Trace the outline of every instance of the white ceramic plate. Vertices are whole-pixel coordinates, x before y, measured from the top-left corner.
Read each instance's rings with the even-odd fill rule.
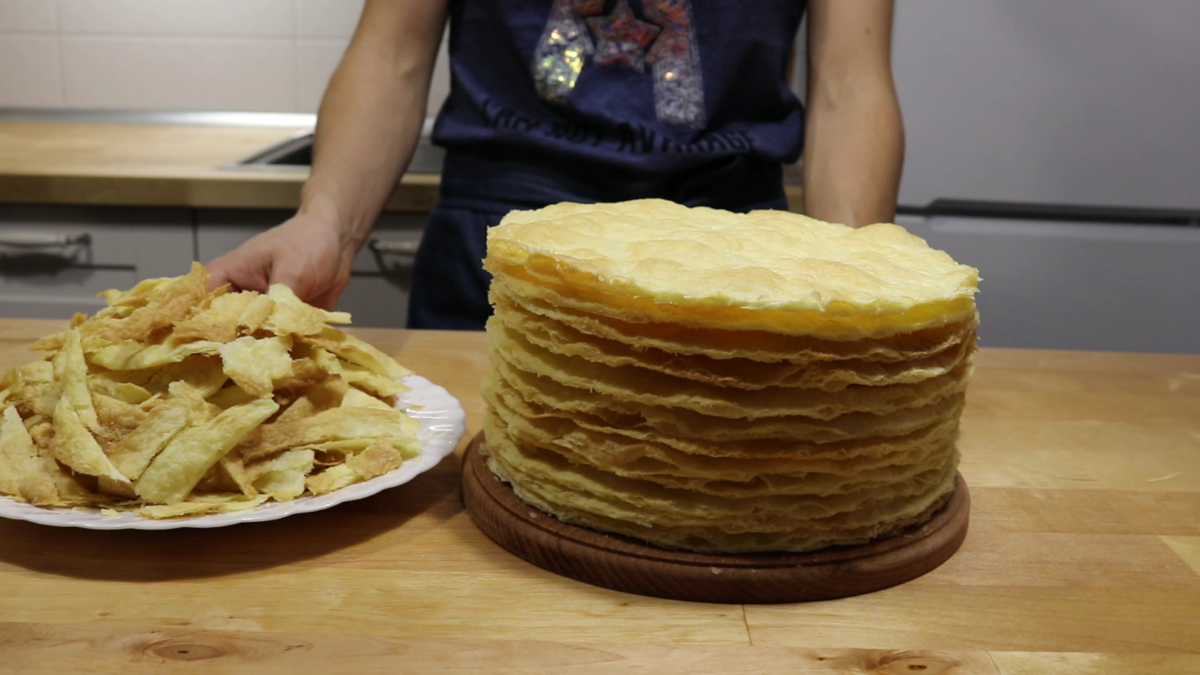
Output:
[[[320,496],[299,498],[288,502],[269,502],[247,511],[154,521],[129,512],[113,516],[103,516],[98,509],[48,509],[38,507],[0,496],[0,517],[54,526],[104,530],[140,529],[153,530],[220,527],[242,523],[272,521],[295,514],[323,510],[338,504],[371,496],[383,490],[401,485],[435,466],[455,449],[465,430],[465,413],[458,400],[443,388],[420,376],[410,375],[402,381],[412,390],[399,396],[398,406],[419,422],[418,438],[422,443],[422,452],[391,473]]]

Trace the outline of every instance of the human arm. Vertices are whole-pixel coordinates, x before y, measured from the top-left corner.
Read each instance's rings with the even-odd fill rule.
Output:
[[[430,80],[447,13],[448,0],[367,0],[354,36],[323,97],[318,116],[311,175],[302,190],[301,203],[295,216],[209,263],[210,287],[228,283],[237,288],[265,291],[270,283],[287,283],[303,300],[331,309],[349,281],[352,260],[365,241],[384,204],[410,160],[423,126]]]
[[[806,212],[817,219],[856,226],[893,221],[904,152],[903,124],[892,76],[890,55],[893,0],[812,0],[809,5],[808,30],[808,70],[803,178]]]

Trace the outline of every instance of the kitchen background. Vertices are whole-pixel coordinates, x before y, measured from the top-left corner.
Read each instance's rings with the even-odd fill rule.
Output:
[[[327,82],[346,47],[362,7],[362,0],[0,0],[0,106],[96,109],[316,112]],[[448,90],[449,77],[444,47],[430,98],[430,114],[435,114]]]
[[[907,154],[897,221],[962,261],[982,269],[981,334],[987,346],[1200,352],[1200,137],[1194,118],[1200,107],[1200,52],[1191,29],[1200,24],[1200,4],[1192,0],[1158,0],[1150,4],[1103,0],[922,0],[897,3],[893,63],[906,122]],[[362,0],[0,0],[0,109],[206,110],[313,113],[356,23]],[[242,213],[195,219],[207,237],[197,250],[203,260],[272,223],[279,213]],[[445,96],[449,77],[443,48],[428,106],[432,116]],[[802,66],[795,87],[803,91]]]

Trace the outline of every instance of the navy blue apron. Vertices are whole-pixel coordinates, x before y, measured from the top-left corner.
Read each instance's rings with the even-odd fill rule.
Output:
[[[447,148],[439,205],[430,217],[416,261],[408,319],[409,327],[480,330],[491,312],[485,296],[490,279],[480,264],[486,252],[486,231],[511,210],[536,208],[563,201],[590,203],[654,197],[736,211],[786,207],[780,164],[798,159],[803,141],[803,108],[784,81],[790,49],[804,11],[804,2],[795,0],[456,0],[451,7],[451,92],[435,124],[433,141]]]

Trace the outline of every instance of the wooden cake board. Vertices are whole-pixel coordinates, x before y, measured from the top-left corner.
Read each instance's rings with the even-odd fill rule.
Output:
[[[736,604],[788,603],[831,599],[863,594],[907,582],[936,568],[956,552],[967,534],[970,500],[966,484],[958,474],[952,497],[928,522],[903,533],[856,546],[839,546],[803,553],[713,555],[667,550],[623,536],[606,534],[562,522],[521,501],[510,487],[492,474],[480,449],[482,432],[470,444],[463,457],[462,489],[465,506],[476,525],[491,539],[514,555],[552,572],[601,587],[648,596],[688,601]]]

